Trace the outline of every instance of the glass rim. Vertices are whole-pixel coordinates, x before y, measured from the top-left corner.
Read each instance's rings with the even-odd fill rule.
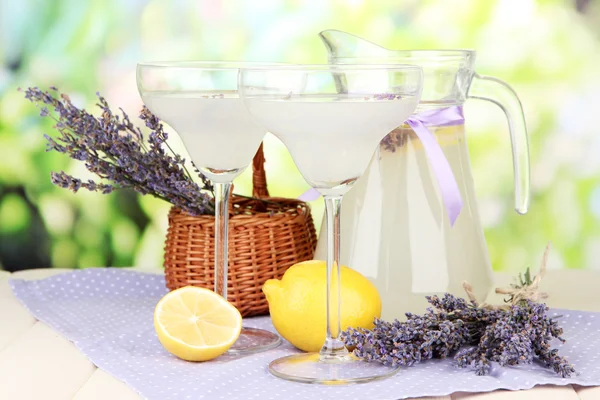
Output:
[[[276,65],[275,68],[241,68],[242,72],[247,71],[260,71],[271,70],[278,71],[315,72],[355,71],[384,70],[411,71],[422,72],[423,68],[420,66],[413,64],[400,63],[352,64],[337,64],[325,63],[323,64],[288,64]]]
[[[184,60],[180,61],[145,61],[137,62],[137,68],[168,68],[191,69],[216,70],[230,70],[241,69],[245,66],[251,66],[257,68],[262,66],[263,67],[285,65],[289,65],[288,63],[280,62],[252,61],[222,60]]]
[[[278,62],[244,61],[212,61],[208,60],[197,61],[192,60],[188,61],[146,61],[137,63],[137,68],[155,68],[160,69],[173,68],[184,69],[221,70],[244,70],[251,71],[278,70],[292,70],[313,72],[339,70],[354,70],[358,71],[363,70],[422,70],[422,67],[414,64],[392,62],[388,63],[341,64],[322,63],[320,64],[309,64]],[[356,59],[369,59],[369,57],[356,57]]]

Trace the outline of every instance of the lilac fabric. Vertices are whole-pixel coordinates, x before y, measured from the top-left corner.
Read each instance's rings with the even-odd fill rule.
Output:
[[[245,357],[223,356],[210,362],[192,363],[177,359],[162,348],[156,336],[153,325],[153,313],[156,303],[166,292],[163,276],[116,269],[87,269],[66,273],[35,281],[11,280],[10,284],[15,295],[37,319],[47,324],[72,342],[97,366],[130,386],[143,397],[149,399],[259,399],[263,400],[280,399],[293,400],[310,398],[324,400],[353,400],[358,398],[388,400],[425,396],[439,396],[458,391],[471,392],[483,392],[498,389],[526,389],[538,384],[569,385],[600,385],[600,313],[556,310],[562,316],[561,323],[565,330],[566,345],[559,346],[561,353],[567,356],[580,374],[576,377],[564,379],[536,364],[511,368],[494,367],[490,376],[479,377],[470,371],[456,368],[451,360],[435,360],[404,369],[391,378],[378,382],[342,387],[312,385],[288,382],[271,376],[266,367],[272,359],[298,352],[287,342],[273,350]],[[273,330],[268,316],[244,320],[245,325]]]
[[[463,206],[463,202],[458,185],[452,170],[441,148],[433,135],[426,126],[435,126],[437,127],[459,125],[464,123],[464,119],[462,107],[458,106],[453,106],[444,108],[425,111],[411,116],[406,122],[413,130],[423,145],[424,150],[434,172],[447,213],[451,227],[453,226]],[[316,189],[312,188],[302,194],[298,199],[302,201],[312,201],[317,199],[320,195]]]

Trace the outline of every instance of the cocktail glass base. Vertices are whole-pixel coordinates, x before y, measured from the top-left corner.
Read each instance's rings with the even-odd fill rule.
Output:
[[[281,343],[281,338],[276,334],[266,330],[253,328],[243,327],[237,340],[227,352],[227,354],[234,355],[240,355],[256,353],[272,349],[280,345]]]
[[[399,370],[400,366],[392,367],[385,366],[379,363],[370,363],[361,361],[351,354],[340,358],[334,361],[322,362],[319,353],[307,353],[282,357],[271,362],[269,366],[269,371],[274,375],[280,378],[292,381],[304,383],[331,385],[344,385],[370,382],[387,378],[395,374]]]

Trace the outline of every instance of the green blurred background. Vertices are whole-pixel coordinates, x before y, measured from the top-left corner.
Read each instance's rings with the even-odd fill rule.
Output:
[[[547,240],[553,242],[549,268],[600,268],[600,31],[600,1],[566,0],[416,0],[394,1],[350,0],[341,1],[259,0],[152,1],[138,0],[0,0],[0,267],[9,270],[47,267],[78,268],[93,266],[141,266],[160,269],[169,204],[125,191],[105,196],[82,191],[77,194],[52,186],[49,172],[62,170],[85,177],[84,166],[61,154],[45,153],[44,133],[54,134],[50,122],[38,116],[38,110],[17,91],[18,87],[55,85],[82,106],[93,107],[95,91],[100,91],[114,107],[120,106],[134,118],[142,106],[135,84],[135,62],[142,60],[213,59],[302,62],[326,62],[326,52],[316,34],[323,29],[341,29],[390,48],[471,48],[477,50],[477,72],[507,80],[519,94],[524,106],[530,133],[533,196],[529,214],[520,217],[513,211],[512,164],[508,131],[501,110],[485,103],[469,102],[466,107],[467,134],[480,211],[494,270],[519,271],[526,265],[536,265]],[[274,196],[296,197],[308,188],[282,144],[270,136],[265,140],[269,189]],[[248,195],[251,189],[248,171],[236,181],[236,191]],[[320,200],[312,203],[318,226],[323,212]],[[175,148],[184,151],[175,135],[171,135]]]

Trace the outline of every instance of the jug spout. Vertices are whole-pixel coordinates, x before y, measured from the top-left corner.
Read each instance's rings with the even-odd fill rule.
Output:
[[[379,57],[389,55],[391,51],[376,44],[354,35],[338,30],[324,30],[318,34],[327,49],[329,60],[340,58],[365,57]]]

